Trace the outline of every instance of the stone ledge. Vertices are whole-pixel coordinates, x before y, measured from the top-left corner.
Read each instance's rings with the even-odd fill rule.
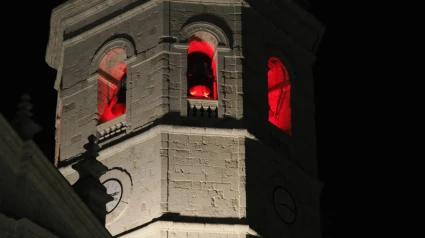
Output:
[[[164,221],[156,221],[142,228],[129,233],[125,234],[119,237],[127,238],[134,237],[146,237],[156,232],[164,231],[173,232],[190,232],[207,233],[230,234],[236,234],[240,235],[245,234],[253,235],[257,237],[262,237],[248,225],[236,224],[221,224],[217,223],[213,224],[203,223],[188,223],[184,222]]]
[[[187,98],[188,104],[188,116],[192,117],[213,118],[217,118],[218,116],[217,110],[218,106],[218,100],[211,100],[197,99],[193,99]]]
[[[126,114],[120,115],[122,116],[117,117],[112,120],[108,121],[97,126],[98,140],[103,140],[111,137],[125,131],[126,127]]]
[[[97,12],[114,6],[124,1],[122,0],[112,0],[108,1],[96,0],[75,0],[73,1],[67,1],[54,9],[53,9],[50,21],[50,29],[48,45],[45,59],[49,66],[58,70],[59,65],[59,61],[61,57],[63,44],[63,34],[66,28],[78,22],[83,21]],[[162,2],[177,2],[196,3],[220,5],[231,6],[246,6],[248,5],[245,0],[202,0],[204,1],[196,0],[158,0],[154,1],[147,1],[123,14],[124,18],[132,15],[140,10],[146,9]],[[107,25],[111,25],[111,21],[104,24]],[[124,4],[120,7],[123,8]]]

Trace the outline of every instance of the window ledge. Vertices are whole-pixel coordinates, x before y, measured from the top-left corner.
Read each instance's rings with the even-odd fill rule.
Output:
[[[192,99],[188,98],[188,116],[192,117],[211,118],[217,118],[217,116],[218,100],[197,99]]]
[[[97,126],[98,138],[99,140],[103,140],[110,137],[118,134],[121,132],[125,131],[126,127],[126,113],[122,115],[117,117],[111,120],[101,124]]]

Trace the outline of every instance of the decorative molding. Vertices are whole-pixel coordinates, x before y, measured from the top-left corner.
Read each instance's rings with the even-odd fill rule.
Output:
[[[99,155],[98,160],[102,161],[107,158],[128,148],[136,145],[142,142],[150,139],[162,133],[175,134],[193,135],[216,136],[225,136],[234,138],[243,137],[252,139],[257,140],[255,136],[249,133],[247,129],[235,129],[213,128],[188,127],[188,126],[161,125],[160,125],[158,125],[144,132],[119,143],[99,151]],[[64,167],[60,170],[64,174],[68,174],[72,171],[70,171]]]
[[[98,49],[93,58],[90,67],[90,74],[96,74],[101,60],[108,52],[114,49],[120,48],[125,50],[126,54],[126,59],[127,59],[134,56],[135,54],[135,46],[128,40],[124,38],[117,38],[106,43],[99,49]]]
[[[101,0],[75,0],[71,1],[67,1],[54,9],[53,9],[50,21],[50,30],[48,44],[45,59],[49,66],[58,70],[59,75],[59,60],[62,58],[64,41],[63,40],[64,32],[66,28],[81,21],[85,21],[97,13],[111,7],[124,1],[125,0],[111,0],[107,1]],[[134,15],[134,14],[165,1],[169,2],[171,0],[157,0],[153,1],[147,1],[120,15],[121,20],[124,20]],[[85,32],[73,38],[73,42],[81,40],[88,36],[113,25],[118,21],[114,18]],[[204,0],[201,4],[209,4],[231,6],[247,6],[248,4],[243,0]],[[199,3],[199,0],[172,0],[172,2],[176,2]],[[131,4],[131,2],[127,1],[127,5]],[[125,7],[124,3],[121,8]]]
[[[234,234],[239,235],[246,234],[253,235],[258,237],[262,237],[254,230],[247,225],[235,224],[236,225],[225,224],[215,223],[217,224],[199,223],[173,222],[172,221],[157,221],[152,223],[147,226],[142,228],[118,237],[129,238],[146,237],[160,231],[179,232],[192,232],[205,233],[230,234]]]
[[[217,110],[218,106],[218,100],[211,100],[197,99],[193,99],[187,98],[188,104],[188,116],[194,117],[211,118],[217,118],[218,116]]]
[[[187,25],[183,27],[177,36],[178,43],[188,43],[191,36],[196,36],[202,39],[211,43],[216,47],[220,45],[230,47],[228,38],[222,29],[219,28],[219,27],[208,22],[196,22]]]
[[[19,135],[24,140],[32,139],[34,135],[42,130],[41,126],[34,122],[31,118],[33,114],[33,113],[29,110],[33,108],[33,106],[30,102],[30,96],[27,94],[23,94],[21,97],[21,101],[18,105],[18,109],[16,113],[16,116],[14,120],[12,120],[10,124]]]
[[[102,140],[109,138],[122,132],[125,132],[127,126],[126,125],[126,113],[122,115],[117,117],[111,120],[101,124],[97,126],[98,139],[101,141]]]
[[[101,162],[105,159],[113,155],[121,152],[127,148],[131,147],[153,138],[163,133],[174,134],[196,135],[213,136],[225,136],[234,138],[243,137],[252,139],[258,141],[258,139],[246,129],[235,129],[213,128],[204,128],[183,126],[165,125],[157,125],[142,133],[136,135],[118,143],[106,148],[99,151],[99,156],[96,158]],[[60,173],[66,177],[73,173],[76,173],[76,171],[72,169],[71,164],[66,166],[59,168]]]

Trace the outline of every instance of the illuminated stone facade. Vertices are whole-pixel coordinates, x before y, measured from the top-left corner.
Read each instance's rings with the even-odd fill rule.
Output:
[[[96,135],[99,140],[100,151],[97,159],[110,169],[101,177],[101,181],[116,180],[120,186],[116,191],[118,203],[106,217],[106,227],[112,235],[129,237],[320,237],[319,198],[321,186],[317,179],[312,66],[315,60],[315,53],[324,30],[323,26],[307,11],[290,1],[238,0],[141,0],[137,1],[123,0],[74,0],[57,7],[52,13],[50,38],[46,58],[49,65],[58,70],[55,87],[58,91],[57,126],[57,151],[55,165],[72,185],[78,180],[78,175],[71,165],[77,162],[89,135]],[[125,53],[126,83],[126,113],[101,123],[97,106],[105,92],[99,86],[99,63],[113,49],[123,49]],[[268,121],[269,110],[267,84],[268,61],[272,56],[278,59],[286,66],[291,83],[292,136],[287,134]],[[188,98],[188,44],[195,38],[206,41],[214,46],[213,60],[215,77],[216,97],[211,99]]]

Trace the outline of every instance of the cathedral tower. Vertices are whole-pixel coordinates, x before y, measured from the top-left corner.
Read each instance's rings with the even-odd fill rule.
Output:
[[[71,166],[76,163],[91,135],[96,135],[100,149],[97,159],[109,169],[100,178],[114,200],[107,204],[106,227],[114,237],[320,237],[319,200],[321,185],[317,178],[312,67],[324,28],[300,3],[306,1],[270,0],[73,0],[63,4],[53,10],[46,62],[58,71],[55,86],[58,93],[56,128],[56,150],[55,165],[72,185],[78,180],[78,174]]]

